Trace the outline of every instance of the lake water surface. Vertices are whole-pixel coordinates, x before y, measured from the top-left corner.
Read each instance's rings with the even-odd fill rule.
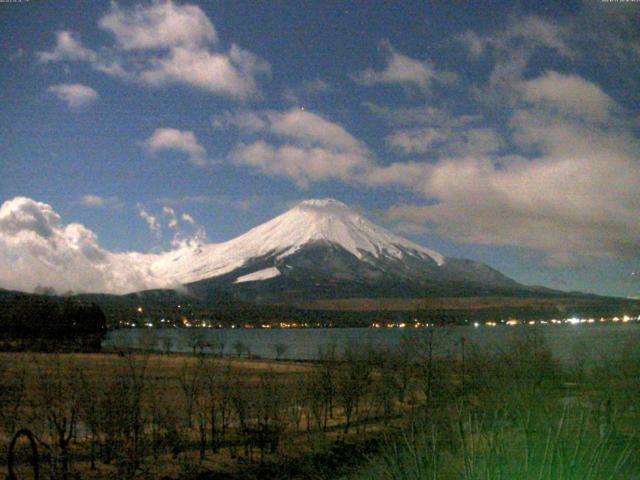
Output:
[[[348,345],[398,346],[404,336],[426,335],[426,329],[321,328],[287,329],[123,329],[110,332],[104,342],[104,347],[122,347],[151,348],[162,351],[168,349],[174,352],[189,352],[195,338],[200,338],[203,344],[218,344],[221,339],[225,345],[224,352],[228,355],[235,355],[234,344],[241,342],[249,348],[252,355],[264,358],[276,357],[275,344],[286,345],[286,351],[281,358],[311,360],[317,358],[320,349],[335,346],[339,353]],[[461,350],[461,339],[465,339],[465,349],[494,350],[507,347],[514,336],[538,332],[544,337],[554,356],[565,363],[576,361],[589,362],[613,357],[627,348],[640,348],[640,322],[598,324],[515,326],[499,325],[495,327],[479,326],[459,326],[435,329],[434,348],[436,353],[458,355]]]

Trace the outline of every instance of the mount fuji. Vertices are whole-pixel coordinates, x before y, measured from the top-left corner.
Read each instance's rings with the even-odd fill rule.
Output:
[[[237,300],[259,303],[298,303],[312,300],[363,297],[384,297],[407,298],[429,295],[463,295],[495,293],[528,289],[485,264],[468,260],[447,257],[401,237],[373,223],[343,203],[332,199],[303,201],[285,213],[225,243],[189,245],[172,252],[146,256],[147,267],[154,277],[166,280],[169,284],[184,286],[190,292],[202,298],[214,298],[224,294]]]

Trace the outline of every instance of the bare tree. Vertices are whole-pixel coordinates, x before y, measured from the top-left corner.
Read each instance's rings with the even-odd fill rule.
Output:
[[[27,387],[28,373],[28,366],[30,363],[30,357],[26,355],[13,354],[12,358],[21,360],[9,366],[4,364],[4,362],[0,362],[0,392],[0,400],[2,407],[0,410],[0,428],[4,434],[5,438],[10,438],[18,428],[20,426],[20,422],[24,421],[26,414],[25,408],[27,407],[25,399]]]
[[[287,344],[281,343],[276,343],[272,345],[272,350],[274,351],[276,360],[280,360],[281,357],[287,352],[288,348]]]
[[[173,351],[174,341],[172,337],[168,334],[166,333],[161,337],[160,342],[163,350],[165,354],[169,354]]]
[[[262,463],[267,452],[273,453],[277,452],[280,437],[285,428],[285,412],[288,407],[283,383],[271,370],[260,374],[257,384],[252,390],[250,395],[245,398],[244,405],[242,433],[244,437],[245,452],[252,460],[253,448],[257,447],[260,451],[260,462]]]
[[[371,403],[380,409],[385,421],[393,415],[394,411],[395,400],[403,397],[404,393],[398,391],[407,388],[402,386],[402,359],[398,351],[387,348],[380,348],[375,351],[371,357],[371,361],[375,369],[376,375],[372,375]]]
[[[415,332],[412,336],[407,338],[403,346],[409,350],[414,360],[414,365],[426,404],[431,405],[434,393],[435,385],[439,372],[435,371],[437,367],[434,355],[434,343],[436,336],[436,330],[440,328],[430,325],[426,329]]]
[[[96,470],[96,459],[100,436],[101,426],[101,417],[100,400],[104,394],[102,391],[103,382],[96,377],[88,375],[83,369],[77,367],[76,382],[75,389],[78,393],[80,410],[79,415],[79,419],[85,427],[90,447],[90,466],[91,470]]]
[[[334,397],[336,393],[336,387],[334,379],[334,374],[336,370],[337,363],[336,344],[329,344],[319,349],[320,368],[318,373],[319,377],[318,379],[320,391],[320,397],[323,403],[323,429],[326,430],[329,417],[333,418]]]
[[[290,381],[288,389],[288,395],[291,401],[288,410],[290,421],[294,426],[296,433],[300,433],[300,428],[305,410],[307,414],[307,420],[309,414],[307,406],[307,388],[305,374],[297,374],[294,379]],[[309,426],[309,421],[307,421],[307,425]]]
[[[325,383],[324,369],[318,366],[311,372],[305,380],[306,392],[306,398],[308,406],[307,423],[307,430],[310,431],[310,416],[312,415],[315,420],[318,429],[326,430],[329,414],[328,412],[329,402],[326,397],[328,389]]]
[[[138,331],[140,332],[139,340],[139,345],[144,351],[149,352],[154,352],[160,344],[160,338],[156,329],[152,328],[147,329]]]
[[[113,374],[101,379],[105,387],[94,390],[94,401],[98,403],[97,420],[98,424],[96,429],[99,433],[101,448],[101,456],[104,463],[110,463],[115,460],[120,478],[132,478],[140,467],[145,454],[146,445],[145,428],[146,424],[144,399],[149,385],[147,369],[148,365],[148,356],[128,352],[122,354],[121,359],[114,367]]]
[[[149,358],[148,355],[136,355],[130,354],[125,357],[126,363],[127,386],[129,391],[129,413],[128,417],[129,429],[129,442],[127,455],[125,455],[125,468],[126,472],[130,477],[139,467],[144,454],[144,419],[143,402],[145,391],[148,385],[147,372]]]
[[[213,334],[211,342],[211,346],[216,353],[219,357],[223,357],[226,344],[226,332],[223,330],[215,330],[214,334]]]
[[[366,394],[371,383],[372,365],[366,353],[362,348],[349,346],[345,349],[343,365],[338,369],[337,374],[336,386],[337,398],[343,411],[345,417],[344,434],[348,433],[354,414],[357,414],[362,399]]]
[[[235,351],[237,356],[240,357],[243,353],[247,352],[247,356],[250,356],[248,347],[245,343],[240,340],[238,340],[234,342],[233,347],[234,351]]]
[[[204,350],[207,345],[206,340],[206,329],[196,327],[192,327],[186,329],[183,339],[187,347],[191,350],[193,355],[201,354]]]
[[[407,335],[403,335],[399,347],[389,352],[390,356],[390,362],[396,372],[398,401],[400,402],[404,402],[408,390],[409,390],[414,366],[410,337]]]
[[[230,361],[222,364],[220,360],[211,358],[203,357],[200,360],[203,382],[203,388],[205,396],[207,416],[206,417],[209,427],[209,433],[211,449],[213,453],[217,453],[219,449],[229,423],[229,418],[231,398],[232,377],[233,373]]]
[[[187,428],[192,428],[195,405],[202,388],[202,381],[201,374],[197,360],[192,361],[185,361],[179,372],[178,378],[180,389],[182,393],[185,407],[186,423]]]
[[[51,474],[55,478],[68,479],[70,468],[70,445],[75,438],[80,407],[77,391],[74,387],[77,383],[74,378],[76,371],[62,361],[61,357],[55,356],[46,362],[38,363],[34,387],[35,395],[32,407],[34,425],[40,424],[40,428],[35,429],[37,439],[49,454]]]

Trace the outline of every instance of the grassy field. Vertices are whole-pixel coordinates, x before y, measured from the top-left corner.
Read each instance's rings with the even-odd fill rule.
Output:
[[[379,374],[368,367],[363,370],[368,378],[351,378],[355,368],[328,358],[326,363],[318,364],[188,355],[162,355],[126,352],[119,354],[68,354],[12,353],[0,354],[3,411],[0,417],[0,456],[7,458],[7,447],[14,432],[25,427],[35,434],[39,449],[41,471],[53,478],[191,478],[202,472],[215,471],[243,478],[251,470],[259,470],[269,463],[288,464],[331,449],[334,443],[378,431],[396,412],[384,415],[369,386]],[[17,467],[26,478],[32,476],[26,440],[18,444]],[[358,354],[357,363],[370,363]]]
[[[9,442],[17,430],[25,428],[34,434],[38,448],[41,478],[148,479],[248,479],[256,478],[355,479],[629,479],[640,473],[638,436],[640,423],[640,355],[631,347],[620,349],[620,356],[585,369],[577,359],[569,369],[556,362],[534,329],[513,329],[513,336],[500,351],[478,353],[470,343],[445,358],[433,355],[434,338],[445,333],[437,327],[406,339],[396,351],[373,346],[354,346],[340,352],[327,348],[315,363],[283,362],[195,355],[160,355],[126,351],[108,354],[0,354],[0,397],[3,407],[0,416],[0,456],[7,458]],[[16,444],[14,464],[21,478],[33,478],[25,437]]]
[[[631,345],[621,346],[619,356],[584,369],[578,362],[573,368],[561,368],[537,340],[514,341],[502,351],[492,355],[470,356],[468,361],[467,382],[460,394],[432,399],[431,405],[401,428],[387,434],[379,454],[371,458],[368,465],[349,478],[353,480],[385,479],[398,480],[446,479],[567,480],[640,479],[640,353]]]

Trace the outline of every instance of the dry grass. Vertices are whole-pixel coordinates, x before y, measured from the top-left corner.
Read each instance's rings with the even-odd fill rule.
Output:
[[[280,440],[280,448],[277,454],[266,453],[266,459],[295,458],[326,449],[337,440],[346,438],[342,428],[346,417],[336,404],[323,429],[318,427],[317,419],[311,419],[309,410],[297,420],[298,425],[285,413],[308,401],[308,396],[299,394],[303,384],[318,367],[312,363],[257,359],[196,357],[185,354],[84,354],[2,353],[0,357],[0,378],[7,383],[8,390],[16,390],[9,385],[24,376],[22,391],[17,395],[20,405],[17,423],[5,422],[0,430],[0,455],[6,457],[6,448],[14,431],[26,426],[47,443],[54,441],[50,426],[44,424],[51,413],[66,415],[77,401],[76,394],[83,393],[98,404],[112,394],[108,389],[121,387],[124,378],[135,384],[138,375],[143,386],[142,401],[144,452],[134,475],[128,478],[187,478],[195,471],[221,471],[239,474],[247,466],[236,403],[230,399],[227,408],[234,411],[219,452],[213,453],[208,439],[204,457],[200,458],[199,449],[200,433],[198,425],[200,415],[210,415],[209,406],[205,406],[208,391],[201,385],[190,406],[185,389],[194,374],[205,375],[201,361],[206,361],[209,369],[221,375],[232,372],[224,388],[231,388],[234,395],[247,404],[249,425],[255,423],[254,416],[267,413],[273,417],[272,422],[280,422],[284,430]],[[117,460],[109,462],[96,461],[96,469],[90,469],[88,427],[84,426],[74,436],[70,449],[73,472],[83,478],[108,479],[125,477]],[[177,456],[165,447],[152,455],[150,445],[154,418],[158,409],[175,419],[168,422],[178,425],[180,450]],[[43,381],[48,386],[61,387],[57,397],[47,401],[43,397]],[[370,430],[379,428],[379,420],[373,419],[353,429],[354,435],[366,428]],[[132,390],[123,390],[128,393],[110,400],[130,404]],[[0,478],[7,473],[4,467],[0,467]],[[261,404],[271,408],[271,413],[261,409]],[[165,422],[162,427],[167,434],[171,432]],[[261,457],[257,451],[253,456],[254,461]],[[77,392],[82,388],[96,391]]]

